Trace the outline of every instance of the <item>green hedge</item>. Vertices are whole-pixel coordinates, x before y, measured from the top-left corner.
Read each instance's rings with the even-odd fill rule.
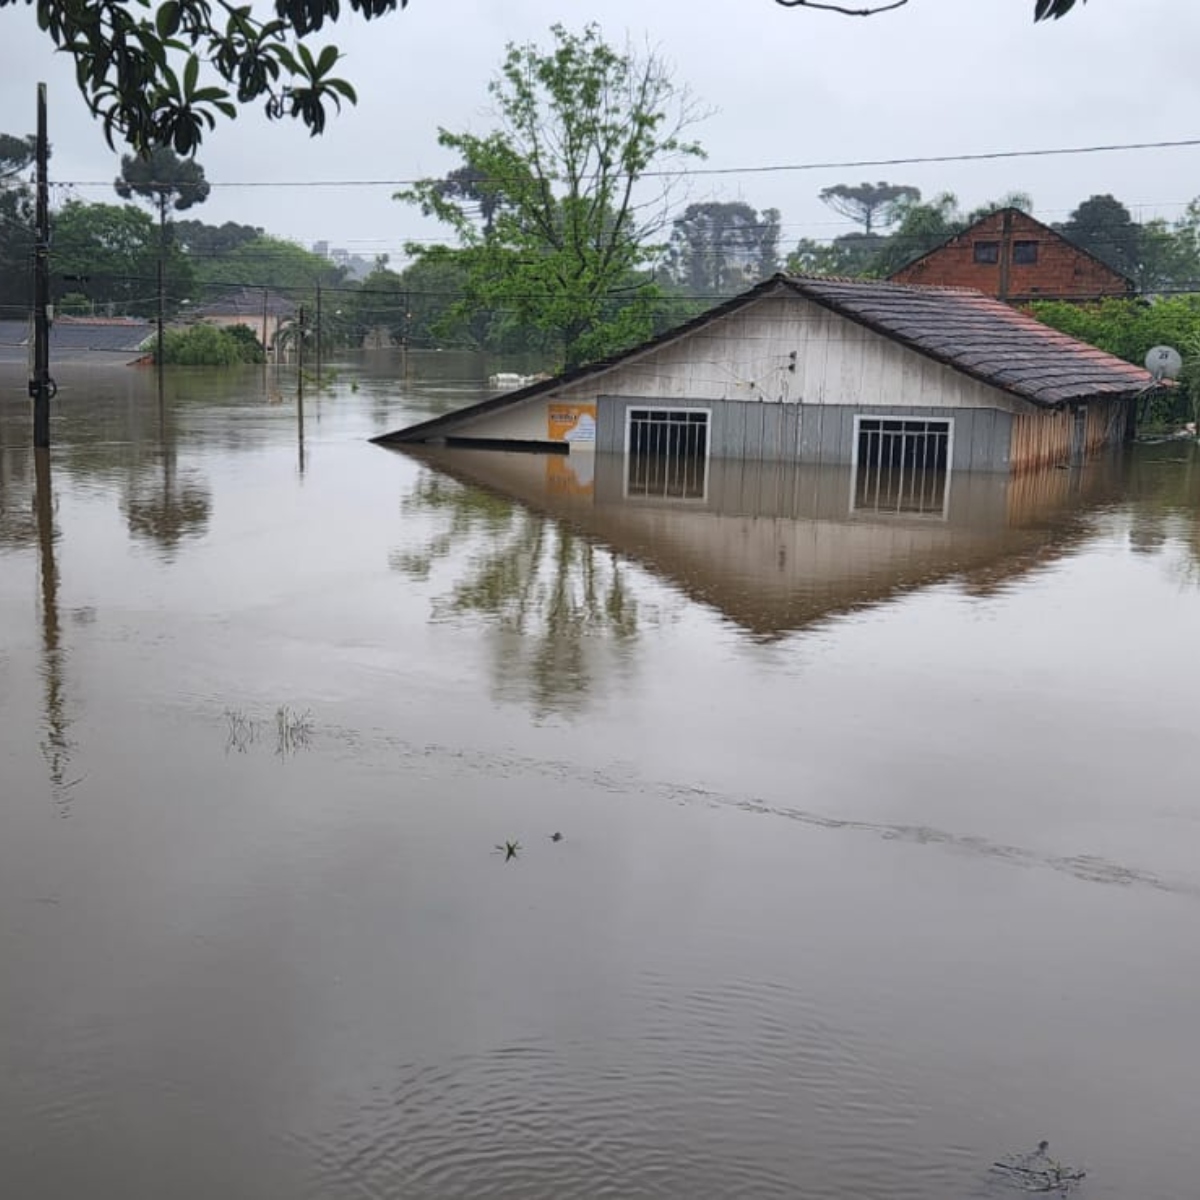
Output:
[[[1082,305],[1056,301],[1042,301],[1029,304],[1030,313],[1044,323],[1138,365],[1143,365],[1147,352],[1156,345],[1170,345],[1181,353],[1185,367],[1177,388],[1154,393],[1141,422],[1147,430],[1175,427],[1194,419],[1200,400],[1200,295],[1187,295],[1151,301],[1113,298],[1094,304]]]
[[[230,366],[249,363],[260,363],[264,361],[263,349],[251,329],[238,325],[224,328],[206,324],[197,324],[186,330],[166,330],[164,336],[164,363],[171,365],[196,366]]]

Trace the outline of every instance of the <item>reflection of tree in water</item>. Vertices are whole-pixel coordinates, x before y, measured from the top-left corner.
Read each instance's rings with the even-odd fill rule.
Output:
[[[1180,550],[1179,574],[1184,581],[1200,585],[1200,445],[1175,443],[1161,448],[1149,448],[1135,457],[1131,471],[1131,510],[1128,536],[1131,549],[1137,553],[1151,556]]]
[[[174,446],[163,447],[160,471],[132,472],[121,505],[132,535],[151,541],[161,549],[164,558],[171,559],[181,542],[188,538],[201,536],[206,532],[211,509],[211,494],[208,488],[188,474],[180,475],[176,467]]]
[[[37,530],[32,507],[29,501],[31,486],[28,476],[29,450],[11,451],[0,445],[0,546],[21,547],[34,545],[37,537]]]
[[[394,552],[391,565],[416,579],[429,579],[436,562],[452,559],[466,562],[467,569],[449,593],[434,603],[435,620],[482,615],[498,630],[494,665],[498,690],[519,686],[540,714],[581,709],[592,689],[601,651],[611,652],[619,668],[631,666],[638,621],[637,607],[617,558],[567,526],[533,512],[518,503],[477,488],[465,486],[432,471],[424,471],[403,506],[405,512],[435,513],[443,526],[417,551]]]

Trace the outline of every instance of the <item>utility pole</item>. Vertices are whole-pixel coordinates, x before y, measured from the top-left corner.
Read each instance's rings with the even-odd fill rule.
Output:
[[[297,391],[299,402],[303,401],[304,346],[305,330],[305,308],[301,304],[298,314],[296,344],[297,348]]]
[[[316,335],[316,368],[317,386],[320,388],[322,367],[322,298],[320,281],[318,280],[316,287],[316,315],[315,319]]]
[[[33,372],[28,391],[34,403],[34,449],[47,449],[50,444],[50,401],[57,389],[49,375],[49,233],[48,152],[46,85],[39,82],[37,92],[36,174],[36,231],[34,273],[34,352]]]
[[[156,361],[158,394],[160,405],[164,396],[164,262],[166,248],[166,232],[165,217],[168,195],[167,191],[159,191],[160,237],[157,270],[157,320]]]

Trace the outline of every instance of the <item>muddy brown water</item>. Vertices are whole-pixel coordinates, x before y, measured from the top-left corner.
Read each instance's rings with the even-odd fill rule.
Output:
[[[414,457],[373,447],[367,437],[468,400],[467,384],[428,376],[402,382],[378,365],[341,364],[334,384],[306,396],[301,445],[291,379],[200,373],[172,376],[161,412],[145,374],[109,370],[64,376],[48,463],[33,456],[19,371],[0,383],[0,1193],[20,1199],[782,1197],[950,1200],[997,1193],[987,1165],[1046,1139],[1095,1200],[1185,1200],[1199,1186],[1200,1074],[1200,459],[1189,445],[1140,448],[1132,457],[1018,481],[953,478],[938,512],[873,511],[847,474],[711,467],[696,496],[633,495],[623,464],[462,451]]]

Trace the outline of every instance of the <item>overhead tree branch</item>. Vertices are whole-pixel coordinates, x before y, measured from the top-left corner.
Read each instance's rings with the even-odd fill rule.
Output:
[[[834,12],[844,15],[867,17],[902,7],[907,4],[909,0],[894,0],[890,3],[870,8],[849,8],[835,4],[822,3],[817,0],[776,0],[777,4],[787,8],[802,7]]]
[[[825,3],[820,0],[774,0],[779,6],[790,8],[802,7],[833,12],[843,15],[866,17],[897,9],[906,5],[909,0],[897,0],[872,7],[852,8],[832,3]],[[1070,12],[1077,3],[1084,4],[1088,0],[1035,0],[1034,22],[1039,22],[1050,19],[1058,19]]]

